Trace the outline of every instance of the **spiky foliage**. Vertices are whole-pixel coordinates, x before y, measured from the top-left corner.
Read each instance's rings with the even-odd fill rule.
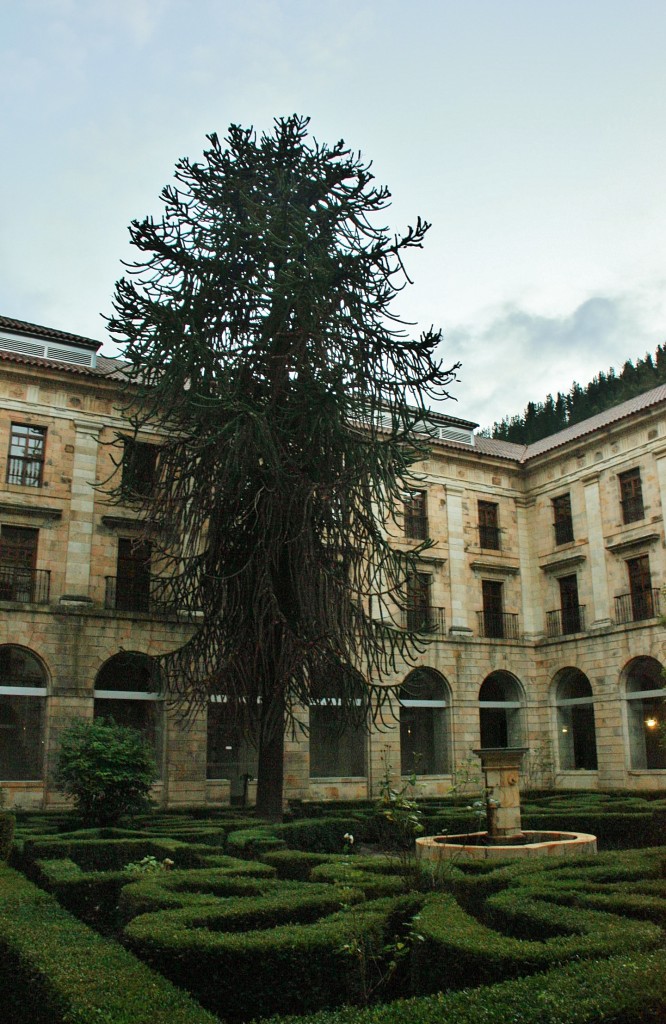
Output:
[[[225,146],[213,134],[203,162],[178,161],[175,185],[163,189],[163,219],[132,222],[132,242],[144,255],[117,285],[111,330],[123,345],[128,364],[134,427],[163,430],[157,487],[142,506],[176,578],[174,589],[179,606],[200,608],[204,617],[187,645],[161,661],[166,688],[188,706],[223,693],[243,729],[259,746],[258,808],[276,815],[281,801],[281,754],[285,725],[315,692],[338,696],[351,718],[365,722],[374,686],[376,708],[388,691],[376,687],[390,674],[397,654],[409,660],[422,638],[401,628],[407,580],[419,551],[396,552],[387,536],[405,489],[415,485],[408,468],[424,451],[424,436],[416,428],[432,395],[441,397],[454,376],[433,355],[441,334],[431,329],[415,341],[392,310],[392,300],[408,280],[402,262],[404,251],[421,246],[429,225],[419,219],[402,237],[391,237],[374,219],[388,205],[389,191],[375,186],[368,166],[340,142],[329,149],[308,137],[308,118],[277,119],[273,133],[264,135],[232,125]],[[359,703],[359,677],[370,683]]]

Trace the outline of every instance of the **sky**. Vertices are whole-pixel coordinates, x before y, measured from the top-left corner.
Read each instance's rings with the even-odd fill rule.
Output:
[[[443,330],[442,361],[463,364],[442,411],[486,425],[609,368],[652,351],[666,339],[666,6],[663,0],[272,0],[0,0],[0,174],[3,196],[0,236],[0,314],[99,339],[112,355],[103,317],[111,313],[114,284],[133,255],[126,230],[132,219],[161,215],[159,195],[180,157],[201,158],[210,131],[224,136],[231,122],[270,132],[275,116],[308,114],[314,137],[331,145],[341,138],[373,164],[375,178],[393,193],[385,224],[400,233],[420,215],[432,224],[423,252],[411,252],[407,268],[415,284],[399,296],[395,309],[419,331],[434,325]]]

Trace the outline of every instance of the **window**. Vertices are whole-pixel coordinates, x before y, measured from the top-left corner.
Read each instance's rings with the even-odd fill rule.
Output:
[[[641,770],[666,769],[666,748],[661,741],[662,728],[666,720],[666,692],[661,664],[651,657],[638,657],[631,662],[628,668],[626,678],[626,695],[631,768]]]
[[[451,769],[450,756],[450,736],[448,688],[443,678],[436,672],[430,669],[416,669],[407,676],[400,689],[400,721],[401,775],[439,775],[448,773]]]
[[[564,635],[579,632],[583,628],[582,623],[581,608],[579,604],[577,581],[576,575],[570,575],[559,579],[561,614],[561,631]]]
[[[423,490],[415,490],[407,493],[404,498],[404,530],[406,538],[421,540],[427,539],[428,535],[427,504],[427,492]]]
[[[128,538],[118,538],[117,570],[115,584],[115,592],[107,596],[107,604],[121,611],[149,612],[150,608],[151,584],[151,544],[146,541],[139,541]]]
[[[482,748],[504,748],[521,746],[523,737],[522,718],[522,693],[518,683],[508,672],[498,671],[488,676],[482,685],[479,693],[480,739]]]
[[[619,474],[621,504],[623,520],[625,524],[644,519],[644,510],[640,470],[637,468],[626,472]]]
[[[41,487],[43,479],[43,469],[45,453],[46,428],[13,423],[11,427],[11,435],[7,473],[7,482],[11,484],[34,487]]]
[[[43,768],[43,747],[44,713],[47,689],[46,673],[36,656],[26,649],[11,645],[0,646],[0,779],[4,781],[24,781],[41,779]]]
[[[555,540],[555,545],[561,545],[572,542],[574,539],[570,494],[565,494],[552,499]]]
[[[478,501],[479,544],[481,548],[496,550],[500,550],[500,535],[498,519],[498,504],[485,501]]]
[[[138,441],[128,438],[123,438],[124,447],[122,463],[121,492],[127,497],[145,497],[152,492],[156,477],[157,459],[159,448],[155,445]]]
[[[39,531],[35,529],[4,525],[0,526],[0,600],[6,600],[27,603],[48,603],[50,572],[36,570],[37,550]]]
[[[318,692],[311,701],[309,726],[310,774],[312,778],[366,777],[366,734],[367,692],[364,681],[360,678],[350,683],[351,691],[346,693],[344,701],[347,706],[343,708],[343,696],[341,683],[331,678],[317,688]]]
[[[223,779],[230,781],[230,796],[233,802],[245,801],[247,797],[247,782],[257,777],[257,751],[245,741],[230,711],[225,696],[217,695],[212,697],[208,706],[207,739],[207,778],[212,780]]]
[[[482,579],[482,594],[483,610],[482,614],[483,626],[483,636],[491,638],[501,638],[505,637],[503,606],[503,582]]]
[[[118,724],[138,730],[152,747],[160,774],[162,763],[163,721],[163,704],[159,694],[159,683],[155,676],[154,662],[148,656],[132,652],[123,652],[112,657],[99,669],[94,688],[94,716],[111,719]]]
[[[631,617],[633,621],[638,621],[653,617],[658,613],[652,587],[649,560],[647,554],[627,561],[627,565],[629,581],[631,610]]]
[[[576,668],[565,668],[558,673],[555,680],[557,716],[558,742],[560,769],[565,770],[597,770],[597,759],[595,721],[592,689],[587,677]]]
[[[429,630],[432,625],[431,588],[432,580],[430,574],[418,572],[411,575],[407,581],[406,621],[407,629],[412,631]]]

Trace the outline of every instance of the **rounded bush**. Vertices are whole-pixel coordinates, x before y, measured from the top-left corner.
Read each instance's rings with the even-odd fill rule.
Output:
[[[56,770],[56,784],[67,794],[74,798],[77,810],[86,824],[105,825],[113,824],[123,815],[145,811],[149,805],[148,793],[157,775],[156,766],[152,750],[138,731],[105,719],[96,719],[92,721],[77,720],[63,735]]]

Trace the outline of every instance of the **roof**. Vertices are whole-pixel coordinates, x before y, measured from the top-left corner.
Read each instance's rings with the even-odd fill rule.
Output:
[[[101,346],[101,342],[82,336],[4,316],[0,316],[0,329],[8,330],[15,333],[72,343],[97,351]]]
[[[46,368],[79,376],[100,378],[104,377],[119,381],[124,379],[123,369],[127,364],[121,359],[99,354],[101,342],[86,337],[9,317],[0,316],[0,331],[13,335],[25,336],[39,341],[60,343],[73,349],[89,351],[91,360],[96,362],[95,367],[62,358],[64,350],[60,349],[58,359],[49,358],[50,350],[44,349],[45,355],[30,354],[25,352],[0,349],[0,358],[1,362]]]
[[[576,440],[580,439],[638,413],[649,409],[666,401],[666,385],[659,386],[551,435],[529,445],[522,445],[475,434],[475,450],[481,453],[525,463],[534,458]]]

